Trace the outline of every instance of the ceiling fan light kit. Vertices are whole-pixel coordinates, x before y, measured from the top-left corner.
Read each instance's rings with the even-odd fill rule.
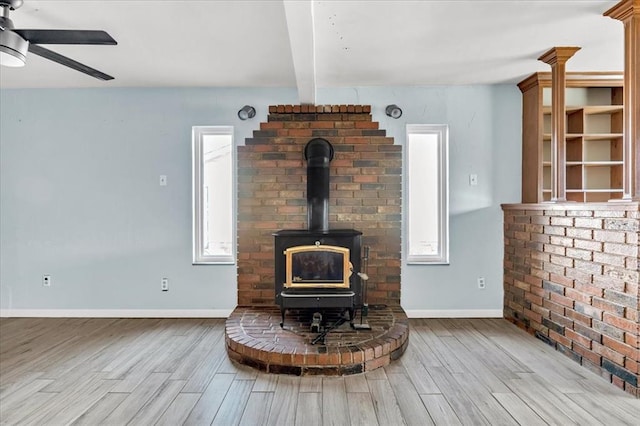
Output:
[[[33,29],[15,29],[13,23],[9,17],[9,12],[17,9],[23,4],[23,0],[0,0],[0,7],[2,11],[0,18],[0,65],[11,67],[21,67],[25,65],[27,51],[31,53],[102,80],[111,80],[113,77],[67,57],[40,46],[40,44],[106,45],[116,45],[117,43],[110,35],[103,31],[83,30],[55,30]]]
[[[28,49],[29,43],[14,32],[4,30],[0,32],[0,65],[11,67],[21,67],[25,65],[26,61],[26,54]]]

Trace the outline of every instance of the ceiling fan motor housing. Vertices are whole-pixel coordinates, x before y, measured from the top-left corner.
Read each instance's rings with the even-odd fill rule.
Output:
[[[23,0],[0,0],[0,7],[7,8],[11,10],[15,10],[22,6],[23,2]]]

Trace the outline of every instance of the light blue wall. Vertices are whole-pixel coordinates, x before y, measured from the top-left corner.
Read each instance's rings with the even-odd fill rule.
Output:
[[[520,202],[521,160],[521,96],[517,86],[492,86],[471,86],[404,88],[368,88],[322,91],[319,103],[343,104],[356,103],[371,104],[373,117],[387,133],[395,138],[395,143],[405,144],[406,124],[449,124],[450,265],[407,265],[403,261],[401,283],[401,305],[407,311],[434,310],[502,310],[502,281],[503,235],[501,203]],[[385,116],[384,107],[389,104],[397,104],[404,112],[398,120]],[[469,186],[469,177],[472,173],[478,175],[478,186]],[[477,277],[486,278],[486,289],[478,290]]]
[[[267,105],[298,103],[294,89],[186,89],[0,90],[0,309],[230,309],[236,305],[236,266],[192,266],[191,261],[191,126],[196,125],[233,125],[240,143],[267,117]],[[402,305],[407,310],[502,309],[502,217],[499,204],[520,200],[520,158],[521,100],[516,86],[421,87],[417,88],[372,88],[321,90],[317,104],[372,104],[374,119],[402,144],[406,123],[450,124],[451,265],[445,266],[402,265]],[[242,123],[235,115],[244,103],[256,106],[257,118]],[[385,117],[383,109],[389,103],[397,103],[405,112],[398,121]],[[170,278],[170,292],[159,291],[161,277]],[[52,274],[52,288],[42,287],[42,274]],[[479,186],[468,186],[468,173],[478,174]],[[487,290],[477,290],[476,277],[487,278]],[[158,186],[160,174],[168,175],[168,187]]]
[[[1,282],[0,307],[7,309],[216,309],[234,308],[237,298],[235,266],[192,266],[191,243],[191,128],[195,125],[234,125],[236,140],[243,141],[267,115],[266,106],[273,103],[295,103],[296,90],[200,89],[0,90],[1,244]],[[254,120],[241,122],[235,114],[245,103],[255,105],[258,113]],[[42,274],[52,274],[52,288],[42,287]],[[161,277],[169,277],[170,291],[160,292]],[[159,175],[168,175],[168,187],[159,187]]]

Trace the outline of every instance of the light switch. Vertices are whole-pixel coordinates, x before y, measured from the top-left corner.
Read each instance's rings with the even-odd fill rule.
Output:
[[[167,186],[167,176],[165,175],[160,175],[159,180],[159,185],[162,186]]]
[[[469,185],[473,186],[477,186],[478,184],[478,178],[477,174],[470,174],[469,177]]]

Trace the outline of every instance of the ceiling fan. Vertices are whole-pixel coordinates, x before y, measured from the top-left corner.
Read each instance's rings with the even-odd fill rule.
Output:
[[[13,23],[9,17],[9,12],[17,9],[23,4],[23,0],[0,0],[0,7],[2,11],[0,18],[0,65],[19,67],[25,65],[27,50],[34,54],[58,63],[101,80],[112,80],[113,77],[39,45],[44,44],[100,45],[116,45],[117,43],[106,31],[88,30],[58,30],[36,29],[15,29]]]

